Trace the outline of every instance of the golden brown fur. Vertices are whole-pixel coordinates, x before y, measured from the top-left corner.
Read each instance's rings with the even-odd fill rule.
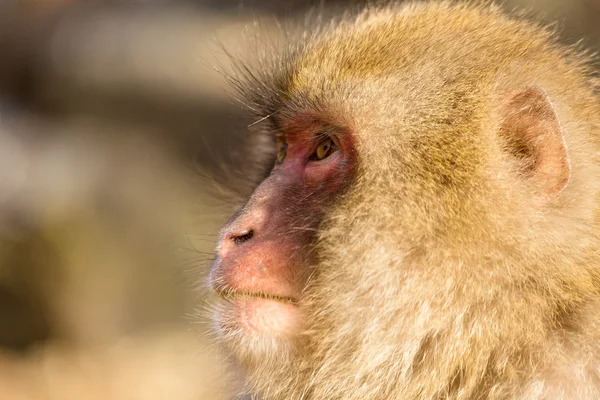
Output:
[[[280,121],[299,111],[318,113],[322,118],[348,125],[355,136],[358,158],[356,179],[323,221],[315,248],[317,259],[313,276],[300,301],[304,324],[301,336],[278,354],[264,354],[260,360],[246,363],[247,390],[264,399],[537,399],[600,399],[600,256],[598,203],[600,186],[600,106],[584,55],[558,44],[553,33],[531,23],[507,18],[496,7],[435,2],[369,9],[313,36],[291,53],[275,60],[273,70],[251,76],[244,91],[263,117],[275,112]],[[540,87],[551,101],[564,134],[570,166],[569,183],[563,191],[548,198],[538,194],[544,190],[519,174],[519,160],[507,157],[503,112],[508,94],[527,87]]]

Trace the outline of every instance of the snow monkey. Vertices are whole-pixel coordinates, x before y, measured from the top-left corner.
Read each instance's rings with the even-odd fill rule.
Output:
[[[469,3],[431,2],[373,7],[308,34],[298,43],[238,77],[236,84],[276,147],[272,170],[241,209],[222,230],[210,279],[215,299],[214,325],[223,345],[244,379],[239,391],[249,398],[265,400],[466,399],[600,399],[600,106],[598,87],[584,53],[559,43],[554,32],[530,22],[506,16],[495,6]]]

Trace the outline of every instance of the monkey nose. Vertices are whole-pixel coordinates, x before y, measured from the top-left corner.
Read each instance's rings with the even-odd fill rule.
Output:
[[[219,247],[219,254],[223,259],[230,250],[240,246],[254,237],[255,233],[254,229],[244,229],[242,230],[234,231],[225,235],[222,240]]]
[[[233,234],[229,235],[229,240],[238,245],[242,244],[247,241],[251,239],[254,235],[254,230],[252,229],[246,229]]]

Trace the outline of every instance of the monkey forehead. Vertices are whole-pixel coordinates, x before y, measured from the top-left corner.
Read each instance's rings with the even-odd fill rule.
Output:
[[[415,4],[408,6],[393,6],[377,9],[368,9],[353,20],[342,22],[334,28],[317,34],[298,54],[295,69],[289,79],[288,93],[300,95],[310,93],[317,97],[328,97],[337,94],[346,99],[353,93],[364,96],[359,83],[370,79],[399,77],[401,81],[392,83],[404,85],[404,91],[424,89],[431,91],[431,81],[450,83],[456,86],[473,84],[484,85],[494,79],[497,71],[517,58],[527,59],[538,54],[540,47],[552,47],[549,33],[535,26],[506,18],[496,7],[469,4],[455,5],[438,2],[434,4]],[[388,91],[390,87],[389,82],[383,82]]]

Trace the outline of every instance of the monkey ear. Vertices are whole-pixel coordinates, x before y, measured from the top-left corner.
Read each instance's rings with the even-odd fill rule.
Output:
[[[517,159],[517,164],[525,178],[534,183],[542,197],[550,199],[559,194],[567,185],[570,179],[571,169],[568,153],[561,126],[552,103],[545,91],[536,85],[508,93],[502,103],[502,115],[501,134],[505,138],[509,152]]]

